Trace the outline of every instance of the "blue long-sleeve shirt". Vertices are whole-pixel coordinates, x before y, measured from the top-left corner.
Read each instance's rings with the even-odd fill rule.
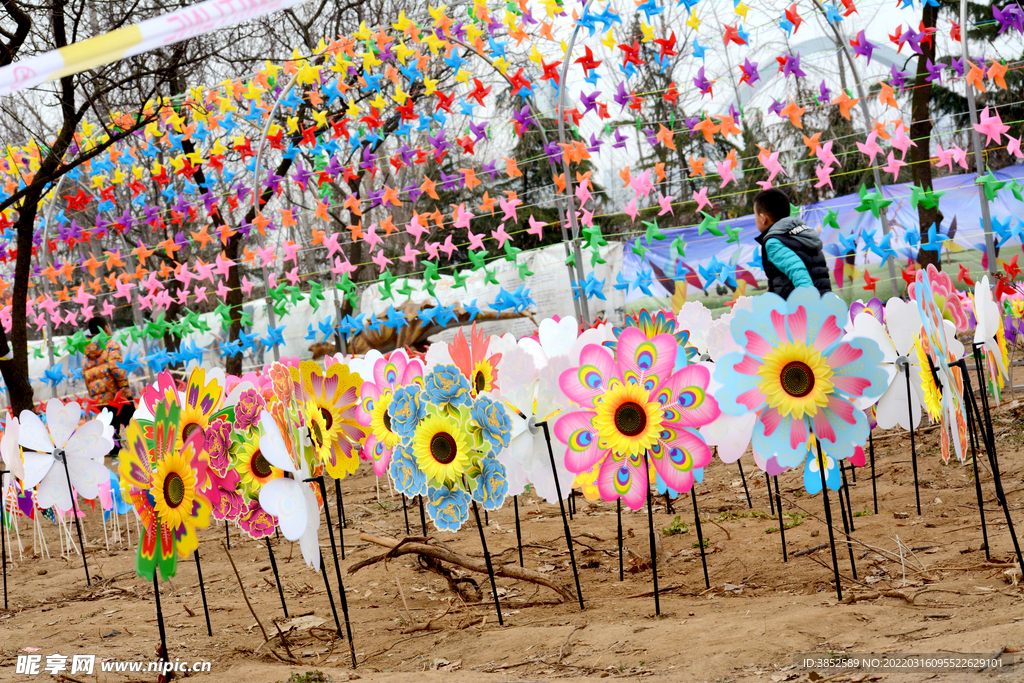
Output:
[[[786,246],[778,239],[769,238],[764,244],[769,260],[786,275],[796,288],[815,286],[803,261],[793,250]]]

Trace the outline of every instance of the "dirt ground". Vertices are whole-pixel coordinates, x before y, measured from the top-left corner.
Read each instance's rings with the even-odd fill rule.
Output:
[[[828,543],[821,496],[807,496],[798,471],[780,476],[790,561],[783,563],[777,520],[771,516],[764,477],[745,459],[751,509],[736,466],[714,461],[697,491],[712,588],[705,589],[691,503],[683,497],[668,514],[663,500],[656,501],[654,519],[660,541],[661,618],[654,616],[646,512],[624,512],[626,581],[619,582],[615,507],[578,498],[573,530],[586,610],[541,585],[498,578],[504,626],[497,621],[486,576],[455,569],[453,578],[474,577],[480,592],[460,581],[469,597],[456,596],[443,576],[420,567],[415,556],[405,555],[346,573],[354,564],[385,552],[383,547],[360,540],[360,531],[396,539],[406,536],[401,498],[378,488],[369,467],[342,483],[346,515],[344,577],[359,668],[351,670],[348,643],[333,638],[333,620],[322,577],[304,566],[297,548],[283,540],[273,543],[291,619],[284,618],[265,544],[243,539],[233,526],[230,551],[257,616],[272,639],[268,645],[246,604],[223,546],[224,524],[201,531],[201,558],[214,636],[207,637],[195,563],[183,560],[173,581],[160,586],[171,660],[212,660],[212,674],[192,674],[188,678],[232,681],[313,683],[320,680],[410,681],[472,682],[623,678],[663,681],[1024,681],[1024,667],[952,674],[834,674],[794,668],[795,653],[1014,653],[1024,649],[1024,592],[1004,575],[1012,565],[1013,547],[984,457],[982,478],[992,560],[985,558],[971,466],[940,462],[937,430],[927,427],[917,440],[922,515],[916,515],[910,441],[903,432],[875,433],[879,515],[874,514],[869,468],[860,471],[851,489],[857,580],[853,580],[846,545],[837,545],[845,603],[837,603],[828,546],[796,557],[796,552]],[[99,660],[154,660],[159,639],[152,585],[134,575],[134,548],[105,546],[100,513],[90,511],[84,522],[93,587],[86,587],[81,558],[61,559],[57,527],[45,524],[51,559],[43,559],[32,546],[32,527],[22,518],[19,529],[25,552],[9,569],[10,611],[0,612],[0,681],[33,680],[14,673],[17,654],[97,654],[96,674],[68,677],[68,681],[156,681],[156,674],[100,673]],[[567,587],[573,581],[558,508],[529,495],[519,498],[525,566]],[[1008,401],[995,413],[1002,478],[1018,528],[1024,530],[1024,401]],[[512,500],[484,528],[496,564],[518,564]],[[479,532],[472,523],[457,534],[430,533],[454,551],[480,558]],[[332,588],[337,589],[325,526],[320,535]],[[409,505],[412,535],[420,535],[418,508]],[[830,494],[836,527],[841,531],[837,495]],[[333,492],[330,513],[338,526]]]

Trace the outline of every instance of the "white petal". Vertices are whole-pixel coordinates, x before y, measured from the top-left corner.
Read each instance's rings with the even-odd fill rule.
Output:
[[[31,451],[26,451],[22,454],[24,465],[24,473],[23,480],[27,489],[33,488],[39,484],[56,462],[51,453],[39,453]]]
[[[541,346],[546,357],[550,357],[570,354],[578,335],[578,326],[574,317],[567,317],[556,321],[551,318],[544,319],[540,324],[538,334]]]
[[[60,463],[54,462],[54,464],[38,484],[36,501],[39,508],[44,509],[55,507],[62,511],[69,512],[72,508],[72,502],[64,466]]]
[[[318,534],[320,523],[320,512],[315,494],[308,485],[303,485],[303,494],[306,504],[306,529],[299,540],[301,553],[306,564],[316,571],[320,570],[320,550]]]
[[[757,417],[756,413],[749,412],[739,416],[729,415],[723,412],[716,420],[709,424],[701,427],[699,431],[705,439],[708,444],[716,446],[719,458],[726,463],[733,463],[742,456],[750,443]]]
[[[19,442],[21,447],[42,453],[50,454],[54,449],[54,444],[46,427],[35,413],[25,409],[21,414],[20,419]]]
[[[106,426],[102,421],[94,419],[87,422],[75,432],[65,446],[66,455],[71,458],[90,458],[101,462],[106,455],[113,447],[113,441],[105,436]]]
[[[914,347],[914,342],[920,334],[921,326],[919,314],[916,307],[916,303],[912,301],[908,302],[894,297],[890,299],[886,305],[886,325],[898,355],[909,355]]]
[[[302,490],[306,486],[293,479],[285,478],[279,478],[266,483],[260,490],[259,499],[260,505],[268,512],[278,518],[280,531],[288,541],[298,541],[305,531],[308,522],[307,515],[307,505]]]
[[[296,472],[296,466],[288,452],[284,439],[278,426],[272,415],[264,409],[261,413],[260,422],[262,433],[260,440],[260,451],[271,465],[288,472]]]
[[[94,460],[81,458],[69,458],[67,467],[70,474],[73,486],[80,496],[87,500],[94,500],[99,493],[99,488],[104,482],[109,486],[109,478],[110,472],[102,463]]]
[[[47,425],[54,444],[58,447],[63,448],[75,430],[81,417],[81,407],[77,402],[63,403],[58,399],[52,397],[46,404]]]
[[[888,333],[882,324],[866,309],[856,316],[853,322],[853,331],[849,336],[855,338],[865,338],[874,341],[881,349],[885,362],[893,364],[898,356],[896,349]]]

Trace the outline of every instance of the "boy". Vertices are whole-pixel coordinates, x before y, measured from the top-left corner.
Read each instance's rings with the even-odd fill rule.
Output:
[[[753,204],[756,225],[760,233],[756,240],[762,247],[762,263],[768,282],[768,291],[787,299],[794,289],[801,287],[814,287],[822,294],[832,291],[828,270],[822,249],[823,245],[819,236],[799,218],[790,216],[791,211],[789,197],[779,189],[772,188],[758,192],[754,197]]]

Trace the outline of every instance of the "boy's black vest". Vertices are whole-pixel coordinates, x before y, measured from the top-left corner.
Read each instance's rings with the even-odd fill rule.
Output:
[[[776,239],[797,254],[804,264],[814,285],[821,294],[832,291],[829,273],[822,247],[822,242],[816,232],[796,217],[787,217],[777,222],[756,238],[761,247],[762,266],[768,280],[768,291],[787,299],[796,287],[784,273],[769,260],[765,244],[768,239]]]

